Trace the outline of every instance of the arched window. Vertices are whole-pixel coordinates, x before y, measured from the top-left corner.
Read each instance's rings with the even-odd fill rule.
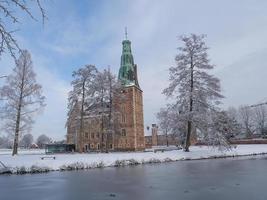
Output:
[[[126,129],[121,129],[121,134],[122,136],[126,136]]]

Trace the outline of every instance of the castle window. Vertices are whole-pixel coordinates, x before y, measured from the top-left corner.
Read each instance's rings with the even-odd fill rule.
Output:
[[[121,134],[122,136],[126,136],[126,129],[121,129]]]
[[[110,145],[110,149],[114,148],[113,147],[111,143]]]
[[[99,138],[99,133],[97,133],[96,137]]]
[[[100,144],[97,144],[97,148],[99,151],[100,147]]]
[[[122,118],[122,123],[126,123],[126,115],[127,114],[123,113]]]
[[[92,133],[91,136],[92,139],[94,139],[94,133]]]

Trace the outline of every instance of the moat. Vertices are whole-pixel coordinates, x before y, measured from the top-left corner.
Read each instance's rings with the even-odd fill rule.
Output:
[[[267,200],[267,194],[266,186],[267,180],[267,157],[262,157],[231,159],[203,160],[193,161],[184,161],[172,163],[148,165],[128,167],[97,169],[85,171],[55,172],[45,174],[27,175],[8,175],[0,177],[0,189],[1,199],[8,200],[21,199],[56,200],[111,199],[128,199],[126,200],[157,199],[172,199],[193,200],[197,199],[214,200],[238,199],[247,200]]]

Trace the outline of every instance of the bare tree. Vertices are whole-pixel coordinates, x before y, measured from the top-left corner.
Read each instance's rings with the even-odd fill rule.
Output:
[[[41,107],[45,106],[44,102],[45,98],[42,94],[42,89],[41,85],[36,82],[36,75],[33,69],[33,65],[30,54],[27,50],[23,50],[19,58],[16,62],[16,66],[13,70],[13,73],[7,77],[6,83],[7,84],[0,88],[0,95],[4,100],[3,113],[4,111],[5,128],[8,133],[14,134],[14,138],[13,151],[12,155],[18,154],[18,147],[19,137],[23,132],[27,130],[29,131],[33,122],[33,116]]]
[[[49,137],[44,134],[40,135],[37,139],[36,142],[39,148],[45,148],[43,147],[47,144],[50,144],[52,141]]]
[[[14,31],[15,33],[17,28],[12,28],[15,26],[20,24],[21,22],[19,18],[19,14],[16,13],[19,11],[21,11],[27,15],[32,19],[37,21],[37,20],[32,13],[33,13],[31,9],[30,10],[30,5],[34,2],[40,11],[42,16],[43,25],[46,18],[47,20],[47,17],[44,9],[41,4],[40,0],[1,0],[0,3],[0,58],[3,53],[9,53],[15,60],[16,58],[16,54],[17,52],[21,52],[21,50],[17,41],[14,36]]]
[[[255,127],[253,120],[254,116],[252,115],[254,114],[252,108],[248,106],[240,106],[238,112],[239,110],[239,116],[241,124],[242,124],[242,128],[245,133],[247,137],[251,137],[255,131],[256,130]]]
[[[164,108],[161,108],[159,112],[157,113],[157,117],[159,124],[160,129],[162,130],[165,135],[166,139],[166,145],[169,146],[168,135],[172,128],[172,121],[171,108],[172,107],[168,106]]]
[[[12,142],[10,137],[6,136],[0,136],[0,148],[12,148]]]
[[[238,110],[234,107],[229,107],[226,112],[227,112],[227,115],[231,118],[236,120],[237,122],[239,118],[238,114]]]
[[[256,127],[258,131],[261,135],[265,135],[266,133],[265,134],[266,128],[266,124],[267,116],[266,107],[263,105],[259,105],[261,106],[258,106],[254,108],[254,111],[255,115],[254,113],[255,119],[254,119],[256,126]]]
[[[236,120],[228,116],[228,113],[225,111],[213,111],[215,112],[210,112],[208,120],[209,122],[210,123],[208,127],[206,136],[205,141],[208,145],[215,146],[219,146],[219,149],[231,149],[230,140],[232,138],[239,133],[240,129],[240,126]]]
[[[69,113],[68,111],[68,119],[67,124],[71,122],[71,116],[75,109],[76,110],[77,118],[78,120],[79,118],[79,129],[78,131],[76,149],[80,152],[84,151],[83,150],[84,126],[84,122],[85,110],[88,106],[89,108],[91,103],[92,105],[92,99],[95,92],[94,83],[98,72],[95,66],[91,65],[85,65],[84,67],[79,69],[76,71],[74,71],[72,75],[74,79],[71,83],[71,84],[73,88],[69,93],[68,104]],[[77,108],[78,106],[78,110],[77,112]]]
[[[25,148],[30,148],[30,146],[31,146],[33,142],[33,138],[32,134],[28,133],[29,134],[25,134],[22,138],[19,144],[21,144],[19,145]]]
[[[182,114],[185,118],[187,122],[187,130],[184,151],[189,151],[192,130],[196,128],[196,126],[200,126],[206,122],[202,120],[204,115],[211,109],[214,109],[215,106],[220,103],[220,99],[224,97],[220,93],[220,80],[207,72],[215,67],[209,63],[207,51],[208,49],[204,41],[204,35],[199,35],[192,34],[188,36],[181,36],[180,39],[184,45],[178,48],[179,53],[176,57],[177,66],[169,69],[170,72],[169,85],[163,92],[167,97],[174,97],[176,103],[182,111]]]
[[[99,117],[101,122],[101,143],[100,147],[103,152],[104,149],[107,153],[108,149],[108,142],[114,139],[115,133],[119,125],[118,120],[119,112],[119,108],[118,104],[122,103],[123,98],[121,94],[121,85],[116,79],[115,75],[112,74],[109,69],[104,69],[103,72],[99,72],[95,84],[95,106],[92,107],[96,110],[91,113],[100,113]],[[104,148],[105,145],[105,150]]]

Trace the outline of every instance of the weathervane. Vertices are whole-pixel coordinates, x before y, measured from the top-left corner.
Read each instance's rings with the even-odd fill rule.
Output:
[[[127,31],[127,27],[125,27],[125,37],[127,41],[127,35],[128,35]]]

